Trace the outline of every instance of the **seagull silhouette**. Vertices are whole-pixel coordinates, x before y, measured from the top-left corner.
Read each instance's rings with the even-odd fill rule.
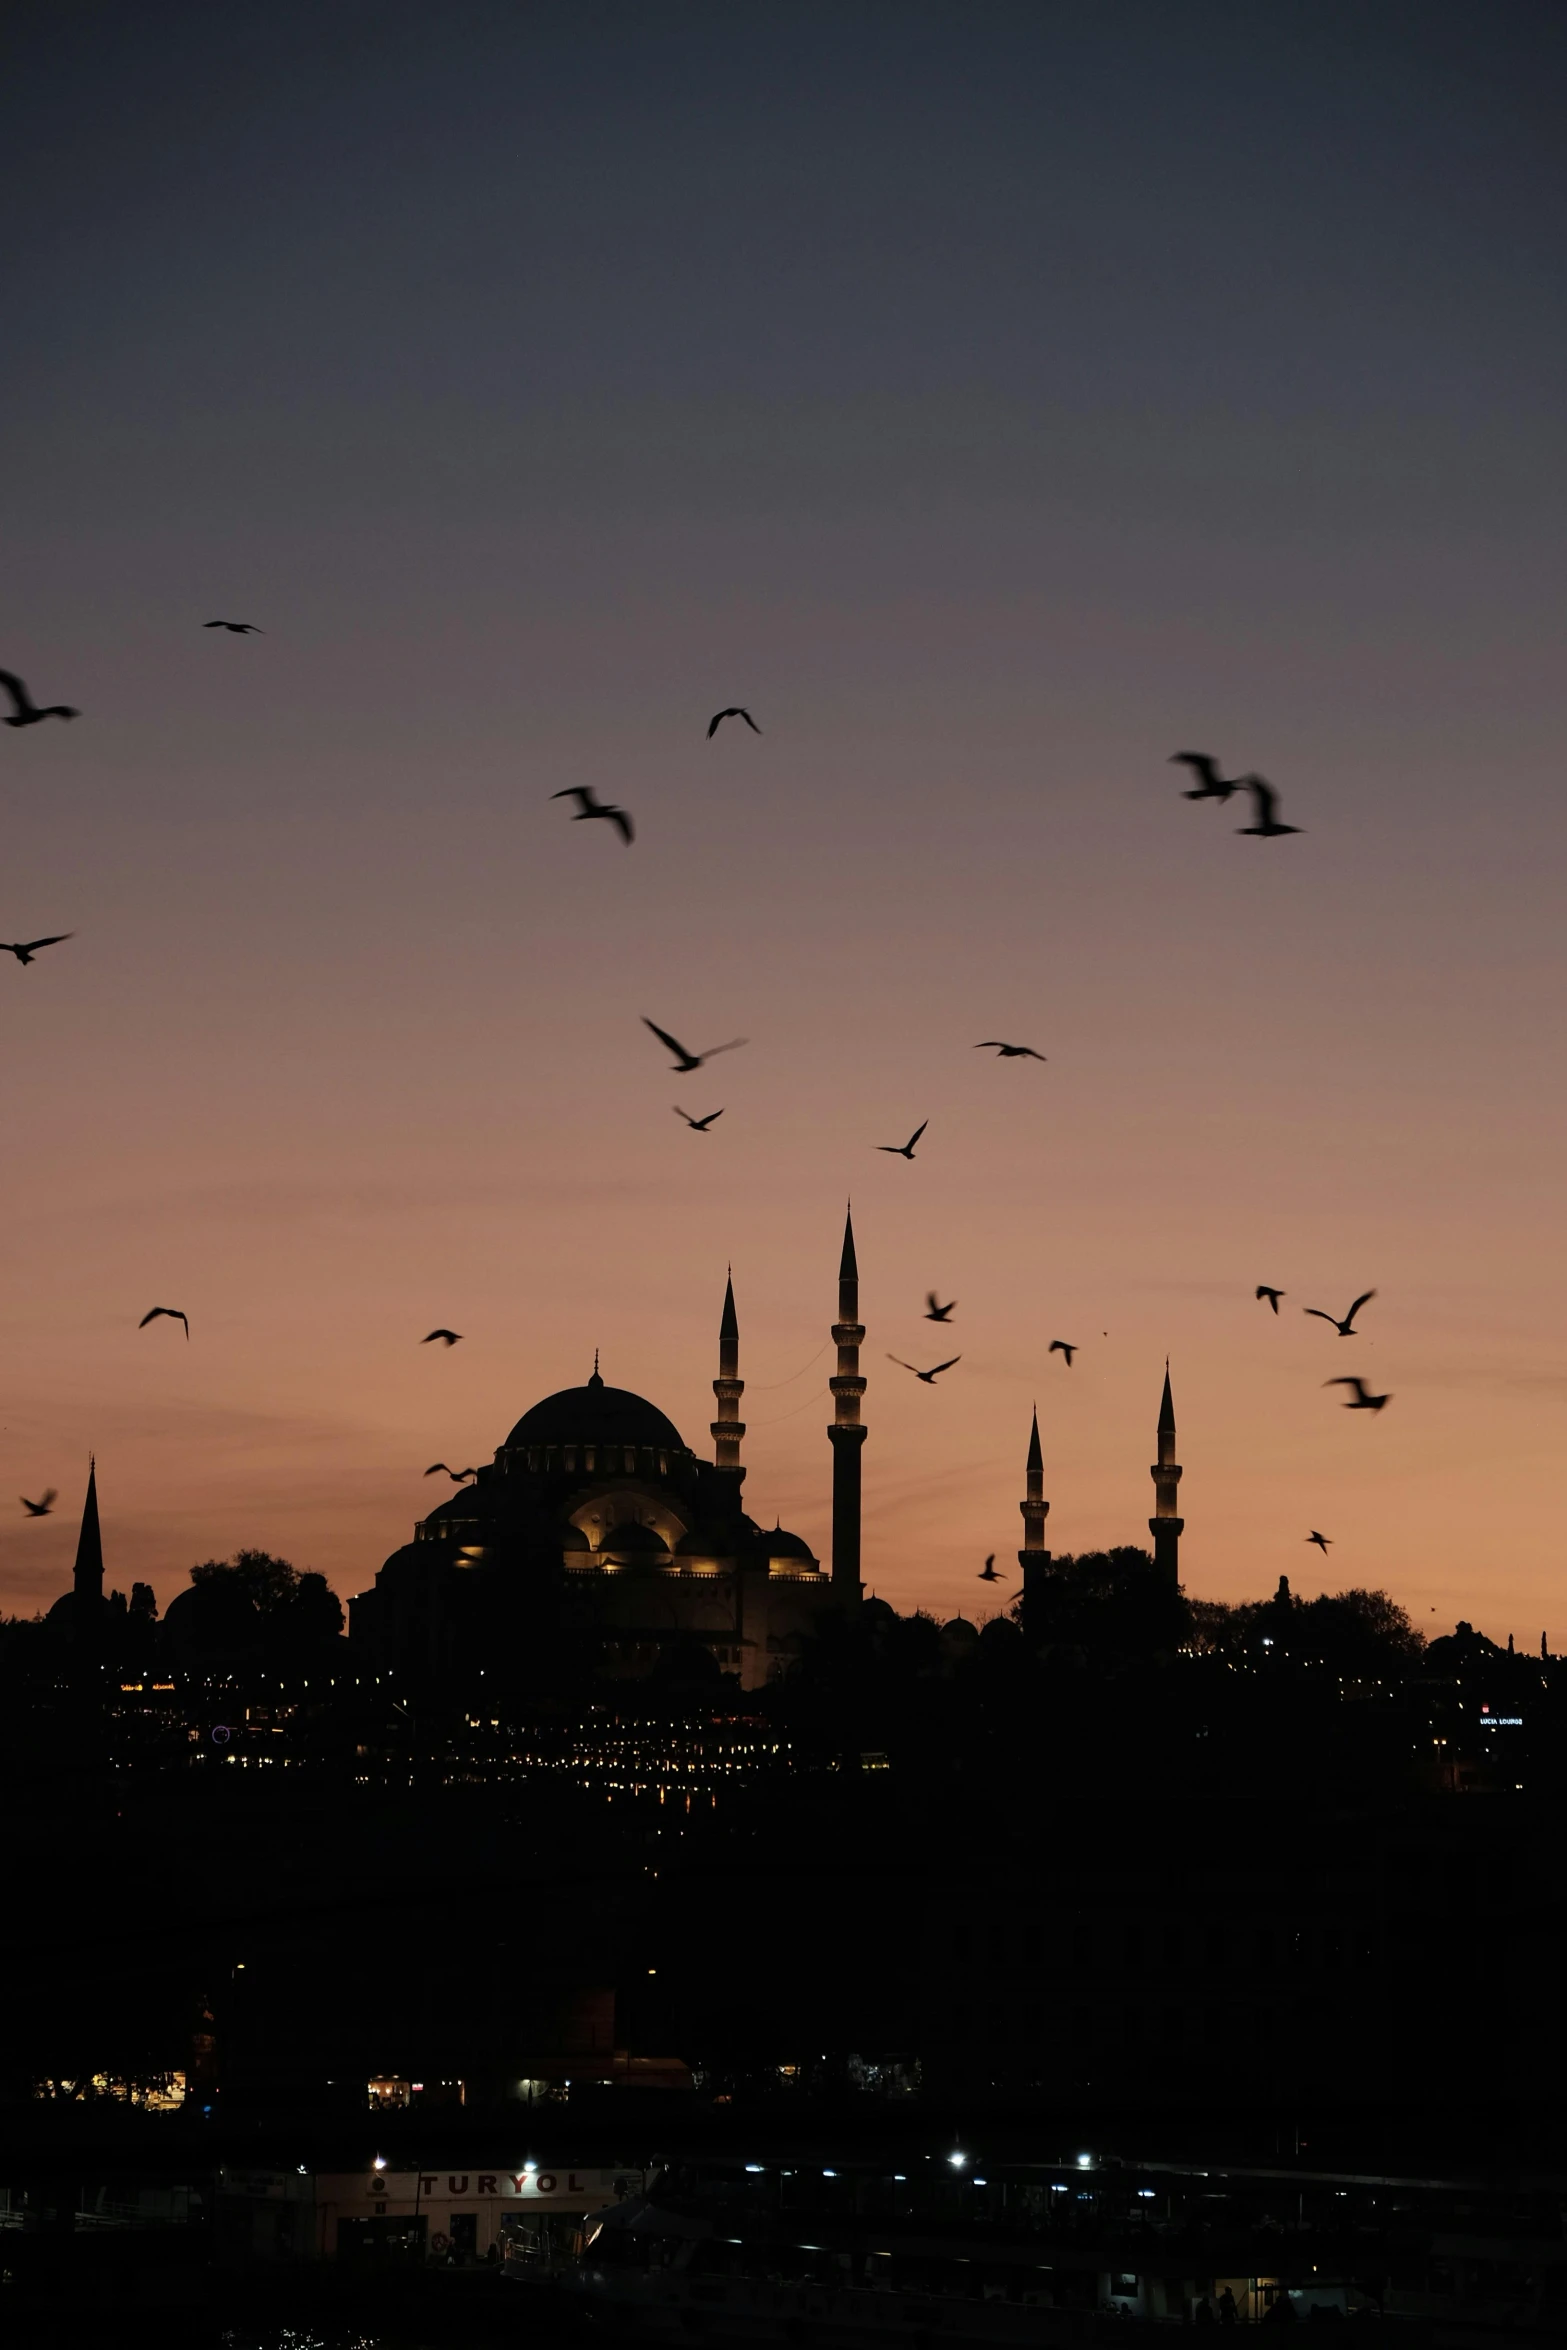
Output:
[[[1307,1543],[1316,1545],[1325,1554],[1330,1545],[1330,1539],[1313,1529],[1305,1539]]]
[[[426,1344],[439,1340],[448,1348],[459,1342],[462,1335],[446,1328],[435,1328],[419,1343]]]
[[[913,1160],[915,1147],[929,1123],[928,1119],[919,1126],[904,1146],[875,1146],[880,1151],[887,1152],[893,1155],[900,1155],[911,1161]]]
[[[1193,752],[1173,754],[1170,763],[1184,764],[1200,779],[1197,787],[1184,791],[1183,796],[1191,800],[1219,799],[1226,802],[1246,785],[1248,778],[1225,779],[1219,775],[1216,761],[1211,755]]]
[[[266,633],[255,624],[239,623],[223,620],[212,620],[202,625],[208,629],[224,629],[231,633],[245,634],[250,633]]]
[[[453,1470],[443,1462],[434,1463],[423,1473],[426,1477],[438,1473],[444,1473],[455,1482],[461,1482],[468,1479],[476,1479],[478,1472],[476,1468],[468,1467],[460,1471]]]
[[[739,706],[731,706],[717,712],[711,719],[707,729],[707,739],[711,741],[719,726],[725,719],[738,717],[744,720],[751,730],[761,735],[762,730],[757,726],[749,711]]]
[[[0,951],[9,951],[17,957],[19,964],[24,966],[32,962],[37,951],[49,945],[62,942],[75,934],[56,934],[26,942],[0,942]]]
[[[1249,826],[1237,828],[1239,834],[1259,837],[1276,837],[1299,832],[1302,828],[1277,822],[1275,814],[1278,801],[1278,793],[1261,777],[1253,775],[1244,779],[1246,787],[1252,794],[1257,821]]]
[[[19,1497],[24,1509],[31,1518],[39,1518],[52,1513],[52,1506],[57,1497],[57,1488],[46,1488],[40,1500],[35,1502],[23,1497]]]
[[[634,828],[630,815],[616,804],[598,802],[592,787],[569,787],[550,795],[555,800],[566,797],[573,798],[578,803],[577,812],[571,821],[602,819],[615,824],[627,846],[634,840]]]
[[[995,1049],[1000,1057],[1031,1057],[1044,1062],[1047,1057],[1028,1047],[996,1040],[983,1040],[972,1049]]]
[[[902,1367],[910,1369],[917,1378],[926,1384],[934,1384],[935,1379],[944,1371],[954,1366],[962,1357],[952,1358],[929,1369],[923,1371],[899,1358],[893,1357],[889,1354],[887,1358]]]
[[[1058,1339],[1051,1342],[1046,1353],[1061,1351],[1066,1359],[1066,1367],[1070,1368],[1076,1351],[1078,1351],[1077,1342],[1068,1343]]]
[[[34,703],[24,682],[13,673],[0,670],[0,684],[10,696],[14,706],[14,713],[3,721],[11,727],[24,727],[51,718],[70,720],[81,714],[77,709],[65,705],[39,706]]]
[[[997,1572],[995,1568],[995,1554],[988,1554],[983,1569],[979,1571],[977,1578],[988,1582],[994,1582],[1004,1580]]]
[[[1323,1382],[1324,1386],[1347,1385],[1355,1390],[1354,1396],[1344,1404],[1343,1408],[1380,1411],[1391,1398],[1388,1394],[1376,1395],[1370,1394],[1359,1377],[1342,1376]]]
[[[678,1105],[673,1105],[676,1114],[681,1116],[692,1130],[705,1133],[710,1129],[712,1123],[724,1114],[722,1108],[698,1118],[686,1112]]]
[[[725,1044],[694,1054],[669,1033],[663,1030],[645,1016],[641,1016],[644,1024],[676,1057],[674,1065],[677,1074],[691,1073],[703,1066],[707,1060],[719,1053],[745,1045],[748,1040],[742,1038],[730,1040]]]
[[[183,1311],[159,1306],[151,1309],[142,1318],[138,1325],[138,1329],[144,1329],[155,1319],[161,1317],[180,1320],[184,1328],[187,1342],[190,1336],[187,1316]]]
[[[1258,1285],[1255,1294],[1257,1301],[1268,1299],[1275,1317],[1279,1311],[1279,1301],[1285,1293],[1281,1290],[1264,1285]]]
[[[1341,1320],[1322,1309],[1303,1309],[1304,1315],[1328,1320],[1342,1337],[1350,1337],[1358,1334],[1353,1327],[1354,1320],[1360,1309],[1375,1296],[1377,1292],[1373,1290],[1363,1294],[1355,1300]]]
[[[939,1323],[946,1323],[955,1307],[956,1300],[950,1301],[945,1305],[939,1304],[936,1292],[927,1292],[927,1310],[924,1318]]]

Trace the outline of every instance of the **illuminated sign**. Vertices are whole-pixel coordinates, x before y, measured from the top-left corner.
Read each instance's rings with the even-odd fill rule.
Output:
[[[641,2173],[565,2166],[555,2169],[531,2165],[515,2169],[394,2172],[390,2170],[317,2179],[318,2197],[325,2202],[348,2206],[370,2199],[424,2210],[433,2204],[499,2202],[553,2205],[578,2211],[608,2205],[641,2188]]]

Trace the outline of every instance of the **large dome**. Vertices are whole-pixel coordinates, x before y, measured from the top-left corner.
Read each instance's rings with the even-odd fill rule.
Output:
[[[655,1406],[634,1393],[606,1385],[596,1373],[586,1385],[559,1391],[536,1403],[516,1424],[506,1440],[505,1450],[538,1446],[617,1444],[654,1447],[682,1453],[686,1448],[676,1428]]]

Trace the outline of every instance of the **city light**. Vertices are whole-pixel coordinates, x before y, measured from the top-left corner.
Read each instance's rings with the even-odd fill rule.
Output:
[[[1081,2153],[1076,2157],[1078,2169],[1088,2169],[1092,2167],[1092,2156],[1088,2153]]]
[[[948,2155],[949,2164],[956,2169],[961,2169],[965,2168],[969,2159],[965,2153],[954,2151]]]

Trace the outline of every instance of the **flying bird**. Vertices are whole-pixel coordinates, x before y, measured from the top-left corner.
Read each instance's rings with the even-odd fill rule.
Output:
[[[26,942],[0,942],[0,951],[9,951],[17,957],[19,964],[25,966],[33,960],[37,951],[49,945],[62,942],[75,934],[56,934]]]
[[[1303,1309],[1303,1313],[1312,1317],[1325,1319],[1332,1323],[1340,1336],[1347,1337],[1358,1335],[1352,1326],[1359,1310],[1377,1294],[1374,1290],[1363,1294],[1354,1301],[1342,1320],[1321,1309]]]
[[[1380,1411],[1390,1399],[1388,1394],[1376,1395],[1370,1394],[1359,1377],[1342,1376],[1323,1382],[1324,1386],[1347,1385],[1355,1390],[1354,1396],[1344,1404],[1343,1408]]]
[[[468,1479],[476,1479],[478,1472],[476,1468],[468,1467],[460,1471],[451,1470],[443,1461],[433,1464],[423,1473],[426,1477],[438,1473],[444,1473],[455,1482],[461,1482]]]
[[[182,1311],[159,1306],[151,1309],[142,1318],[138,1325],[138,1329],[144,1329],[155,1319],[161,1317],[180,1320],[184,1328],[187,1342],[190,1334],[187,1315]]]
[[[266,633],[255,624],[239,623],[223,620],[212,620],[202,625],[208,629],[216,628],[239,634],[256,633]]]
[[[1070,1369],[1075,1353],[1078,1349],[1077,1342],[1068,1343],[1058,1339],[1051,1342],[1046,1353],[1061,1351],[1066,1359],[1066,1366]]]
[[[1239,834],[1261,837],[1275,837],[1299,832],[1302,828],[1277,822],[1275,814],[1278,801],[1278,793],[1261,777],[1253,775],[1244,779],[1246,787],[1252,794],[1257,822],[1249,826],[1237,828]]]
[[[641,1016],[644,1024],[676,1057],[674,1065],[677,1074],[691,1073],[698,1069],[709,1059],[721,1052],[743,1046],[748,1040],[743,1038],[731,1040],[717,1047],[694,1054],[669,1033],[663,1030],[645,1016]]]
[[[51,1514],[53,1504],[57,1497],[57,1488],[45,1488],[42,1498],[36,1502],[19,1496],[24,1509],[31,1518],[38,1518]]]
[[[917,1378],[926,1384],[933,1384],[939,1374],[954,1366],[961,1358],[952,1358],[927,1370],[922,1370],[889,1354],[887,1358],[902,1367],[910,1369]]]
[[[1170,763],[1184,764],[1200,779],[1196,788],[1186,790],[1182,795],[1190,800],[1218,799],[1226,802],[1246,785],[1248,778],[1225,779],[1219,775],[1216,761],[1211,755],[1193,752],[1173,754]]]
[[[915,1147],[929,1123],[928,1118],[916,1131],[904,1146],[875,1146],[881,1151],[903,1156],[909,1161],[913,1160]]]
[[[979,1573],[977,1579],[993,1582],[1004,1580],[997,1572],[995,1568],[995,1554],[989,1554],[986,1559],[984,1567]]]
[[[996,1040],[983,1040],[972,1049],[995,1049],[1000,1057],[1030,1057],[1044,1061],[1047,1057],[1028,1047]]]
[[[577,812],[571,821],[602,819],[612,822],[620,832],[624,842],[628,845],[634,840],[634,829],[631,816],[616,804],[598,802],[592,787],[568,787],[549,796],[553,799],[571,797],[578,802]]]
[[[686,1112],[678,1105],[674,1105],[675,1114],[680,1115],[691,1129],[705,1134],[716,1119],[724,1114],[722,1108],[698,1118]]]
[[[14,713],[3,721],[11,727],[24,727],[51,718],[70,720],[81,714],[77,709],[65,705],[39,706],[34,703],[24,682],[15,674],[0,670],[0,684],[10,696],[14,706]]]
[[[1279,1313],[1279,1301],[1285,1293],[1281,1290],[1264,1285],[1258,1285],[1255,1294],[1257,1301],[1267,1299],[1275,1316]]]
[[[1314,1544],[1325,1554],[1330,1544],[1330,1539],[1313,1529],[1305,1539],[1310,1544]]]
[[[955,1307],[956,1299],[942,1306],[938,1301],[937,1294],[934,1291],[927,1293],[927,1310],[924,1318],[935,1322],[946,1323]]]
[[[457,1343],[463,1335],[445,1328],[436,1328],[426,1335],[420,1344],[428,1344],[439,1339],[448,1349]]]
[[[755,723],[748,710],[739,706],[730,706],[716,713],[710,721],[707,730],[707,739],[712,740],[719,726],[725,719],[737,717],[743,719],[750,729],[760,735],[762,731]]]

